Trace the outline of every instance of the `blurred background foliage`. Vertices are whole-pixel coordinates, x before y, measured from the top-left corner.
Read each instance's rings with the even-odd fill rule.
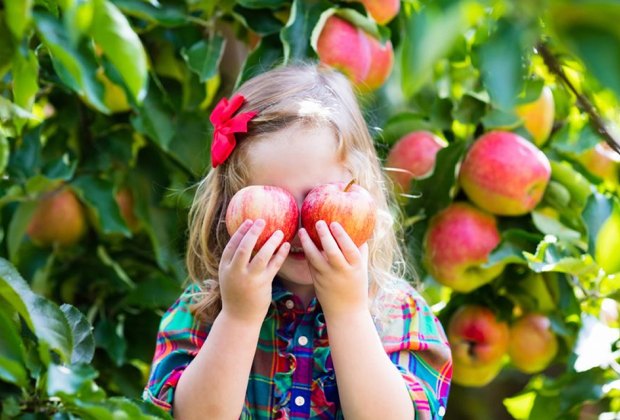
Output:
[[[522,314],[540,312],[549,320],[558,349],[542,372],[524,373],[504,354],[500,371],[489,384],[454,384],[446,417],[478,419],[609,418],[620,411],[618,316],[620,257],[619,147],[620,131],[620,2],[608,0],[467,0],[343,1],[315,0],[4,0],[0,2],[0,386],[1,418],[65,418],[160,417],[164,414],[138,401],[148,374],[159,319],[187,281],[183,259],[188,208],[195,183],[208,171],[211,128],[207,116],[214,103],[248,78],[279,64],[318,58],[357,79],[361,102],[382,160],[404,135],[425,129],[447,144],[437,155],[433,172],[406,185],[401,197],[407,245],[421,280],[419,287],[447,327],[458,308],[475,305],[490,309],[496,318],[513,325]],[[475,139],[492,130],[513,131],[542,149],[552,166],[551,179],[537,208],[517,217],[497,216],[501,240],[482,267],[502,265],[502,273],[472,291],[458,292],[436,281],[424,260],[424,240],[431,218],[456,201],[468,200],[457,183],[459,166]],[[538,98],[545,89],[552,93],[551,107],[534,112],[551,113],[549,130],[538,133],[517,110]],[[344,20],[369,40],[362,42],[334,30],[326,41],[332,17]],[[366,59],[357,54],[354,43],[379,42]],[[377,77],[371,81],[367,60],[381,56]],[[324,53],[323,41],[336,53],[343,44],[350,56]]]

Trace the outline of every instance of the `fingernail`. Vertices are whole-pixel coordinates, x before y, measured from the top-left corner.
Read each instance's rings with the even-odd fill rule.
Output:
[[[278,230],[273,234],[276,238],[280,238],[284,236],[284,234],[281,230]]]
[[[264,227],[266,223],[263,219],[257,219],[254,223],[255,226],[260,227]]]
[[[325,221],[321,220],[317,222],[315,226],[316,226],[317,229],[319,229],[323,230],[326,226],[326,225]]]

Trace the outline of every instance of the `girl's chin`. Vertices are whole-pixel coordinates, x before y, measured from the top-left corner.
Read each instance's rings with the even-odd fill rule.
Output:
[[[306,260],[305,255],[306,254],[302,251],[298,252],[289,252],[288,257],[289,258],[292,260],[297,261],[304,261]]]

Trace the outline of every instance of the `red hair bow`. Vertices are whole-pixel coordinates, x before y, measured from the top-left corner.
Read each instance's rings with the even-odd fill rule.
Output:
[[[248,129],[247,124],[258,113],[254,112],[248,112],[242,113],[233,117],[233,114],[241,107],[245,100],[244,96],[236,95],[229,100],[225,97],[220,100],[213,110],[210,116],[210,120],[214,127],[213,138],[211,148],[211,157],[213,169],[223,163],[233,151],[236,145],[235,133],[246,133]]]

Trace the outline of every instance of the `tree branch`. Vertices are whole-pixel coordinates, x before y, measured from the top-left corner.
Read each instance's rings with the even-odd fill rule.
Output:
[[[582,93],[578,91],[568,78],[557,58],[550,50],[547,44],[541,41],[535,46],[538,53],[542,57],[545,64],[551,72],[561,79],[562,81],[576,97],[579,108],[586,113],[587,113],[593,126],[616,153],[620,154],[620,143],[607,128],[605,122],[589,99]]]

